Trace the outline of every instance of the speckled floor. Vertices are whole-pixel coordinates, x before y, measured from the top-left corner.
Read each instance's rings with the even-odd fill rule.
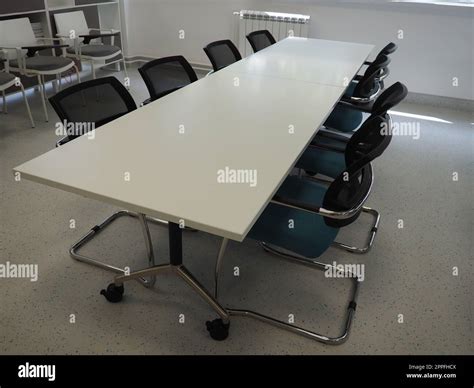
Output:
[[[216,316],[186,284],[171,275],[160,276],[154,289],[149,290],[136,283],[126,284],[126,297],[122,304],[109,304],[98,292],[112,280],[112,274],[71,260],[67,249],[92,226],[116,210],[111,206],[27,181],[15,182],[11,171],[13,167],[53,148],[57,138],[53,130],[56,117],[50,108],[51,123],[44,123],[38,93],[31,93],[31,104],[38,127],[29,129],[22,102],[15,96],[9,98],[10,115],[0,117],[0,237],[0,262],[39,264],[39,278],[36,283],[25,279],[0,279],[0,354],[473,354],[473,337],[472,191],[472,117],[466,112],[406,103],[396,108],[398,112],[427,116],[414,119],[394,113],[394,121],[415,120],[421,124],[421,138],[417,140],[404,136],[395,137],[389,149],[375,164],[376,185],[368,204],[381,211],[383,219],[373,250],[365,256],[355,256],[332,248],[321,257],[322,262],[365,263],[365,280],[362,284],[352,333],[347,343],[336,347],[327,346],[247,318],[232,318],[230,337],[223,343],[209,339],[203,322]],[[227,251],[221,293],[226,305],[249,308],[287,320],[290,313],[294,315],[296,323],[326,334],[336,335],[340,329],[349,291],[349,280],[326,279],[322,273],[282,261],[265,253],[252,240],[241,244],[231,243]],[[137,221],[121,219],[83,251],[123,265],[139,268],[145,264],[145,251]],[[184,233],[184,262],[209,290],[213,284],[213,267],[219,244],[219,238],[202,233]],[[159,262],[165,262],[168,254],[167,232],[161,226],[151,226],[152,235]],[[341,234],[340,239],[361,244],[370,219],[362,216],[356,224]],[[131,71],[133,95],[138,103],[147,97],[147,92],[136,71]],[[233,277],[234,266],[240,267],[240,277]],[[68,227],[71,219],[77,221],[75,230]],[[453,172],[459,173],[459,181],[452,181]],[[459,268],[458,276],[453,276],[453,267]],[[185,318],[184,324],[179,321],[181,313]],[[405,227],[397,228],[401,219]]]

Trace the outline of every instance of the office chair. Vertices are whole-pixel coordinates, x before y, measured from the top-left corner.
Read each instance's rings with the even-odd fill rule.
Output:
[[[138,70],[144,81],[151,97],[145,101],[142,105],[147,104],[175,91],[198,80],[196,73],[186,59],[182,56],[171,56],[150,61],[138,69]]]
[[[388,111],[405,99],[409,91],[404,84],[397,82],[388,88],[373,102],[365,104],[355,105],[349,104],[344,101],[340,101],[330,116],[326,121],[323,128],[320,130],[315,138],[319,142],[322,136],[335,138],[342,141],[348,141],[348,136],[359,127],[363,120],[363,113],[367,113],[373,116],[380,115],[386,115]]]
[[[383,128],[390,128],[390,118],[388,114],[383,116],[370,116],[346,143],[337,140],[331,139],[327,142],[323,140],[322,144],[315,142],[310,144],[296,164],[296,168],[304,169],[310,175],[322,174],[328,177],[335,178],[345,171],[347,167],[356,162],[367,154],[375,150],[377,151],[372,155],[374,159],[382,154],[388,146],[392,138],[392,133],[380,130]]]
[[[203,49],[208,57],[213,67],[214,72],[218,71],[242,59],[241,55],[236,46],[229,40],[220,40],[209,44]]]
[[[58,142],[56,146],[63,146],[70,141],[77,138],[91,130],[96,129],[137,109],[135,102],[126,88],[114,77],[105,77],[98,79],[92,80],[70,87],[50,98],[51,104],[61,120],[68,129],[67,136]],[[102,222],[94,227],[84,236],[70,248],[70,254],[73,259],[116,273],[125,274],[125,270],[115,266],[81,254],[77,252],[114,221],[125,216],[139,219],[145,242],[149,266],[155,266],[155,261],[153,248],[148,227],[148,222],[160,225],[167,225],[167,222],[137,213],[122,210],[113,214]],[[149,287],[153,286],[155,282],[155,276],[147,279],[143,278],[138,279],[144,286]],[[83,127],[88,124],[93,127]],[[75,130],[70,130],[71,126]]]
[[[390,63],[390,59],[384,55],[379,55],[367,68],[363,75],[357,75],[349,85],[342,99],[344,101],[354,104],[364,104],[373,101],[379,94],[382,90],[379,78],[381,73]]]
[[[387,57],[395,52],[398,48],[398,47],[395,43],[391,42],[388,44],[378,53],[376,58],[377,58],[383,55],[387,56]],[[384,68],[383,68],[380,73],[378,78],[381,83],[382,89],[384,86],[384,81],[389,75],[390,74],[388,66]],[[369,66],[374,62],[369,61],[367,61],[363,64]]]
[[[81,62],[85,61],[90,62],[93,78],[96,79],[96,69],[111,65],[113,63],[122,62],[125,75],[127,72],[125,58],[122,54],[121,48],[115,45],[115,37],[120,36],[120,31],[112,29],[103,29],[89,28],[83,11],[76,11],[64,13],[55,13],[54,17],[57,30],[57,36],[67,42],[73,47],[66,48],[66,56],[74,58]],[[111,44],[103,44],[103,38],[110,38]],[[100,38],[102,43],[97,43]],[[115,61],[109,61],[115,58]],[[93,41],[97,42],[91,43]]]
[[[138,108],[137,107],[132,97],[123,85],[114,77],[106,77],[88,81],[77,85],[72,86],[58,93],[49,99],[50,102],[62,123],[66,124],[67,129],[67,133],[65,137],[58,141],[57,146],[63,145],[90,131],[108,123]]]
[[[315,259],[324,253],[335,241],[339,229],[349,225],[356,221],[362,212],[373,211],[365,206],[372,184],[372,170],[370,164],[371,156],[367,155],[347,169],[348,180],[345,173],[340,174],[328,187],[307,177],[290,176],[285,181],[271,202],[264,211],[248,234],[248,238],[260,241],[266,251],[288,260],[323,271],[332,270],[339,274],[343,271],[334,266],[319,262]],[[336,337],[326,336],[250,310],[233,308],[226,308],[230,315],[249,316],[324,343],[334,345],[341,344],[347,340],[355,311],[359,282],[354,276],[349,276],[353,283],[350,301],[348,305],[344,326],[343,333]],[[224,255],[228,240],[223,238],[215,268],[215,296],[218,301],[219,294],[219,279]],[[220,319],[207,323],[210,333],[216,327],[223,327]],[[288,227],[291,219],[294,223],[294,228]],[[376,230],[379,217],[377,213]]]
[[[24,76],[31,77],[37,77],[40,92],[46,121],[49,121],[46,102],[45,76],[52,75],[56,76],[56,88],[61,89],[61,74],[74,69],[79,83],[80,79],[79,71],[73,60],[64,57],[64,50],[69,45],[61,44],[53,44],[60,39],[48,38],[36,38],[29,19],[27,18],[16,19],[0,20],[0,50],[3,54],[2,58],[7,59],[6,65],[11,72],[18,73]],[[54,49],[63,49],[63,56],[43,55],[38,55],[39,51],[51,50]],[[40,42],[52,42],[46,44]]]
[[[260,31],[255,31],[251,33],[246,36],[254,52],[255,53],[259,51],[276,43],[276,41],[272,34],[267,30],[258,30]]]
[[[5,67],[4,71],[0,71],[0,91],[2,92],[3,106],[3,113],[6,114],[8,113],[7,108],[7,101],[5,91],[11,87],[16,86],[20,88],[22,93],[25,104],[32,128],[34,128],[35,124],[33,119],[28,101],[24,88],[19,78],[7,72]],[[0,63],[4,63],[7,61],[4,59],[0,59]]]

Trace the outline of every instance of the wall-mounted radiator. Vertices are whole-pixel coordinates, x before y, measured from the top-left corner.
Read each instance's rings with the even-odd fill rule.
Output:
[[[236,42],[243,57],[250,55],[253,51],[246,38],[246,35],[254,31],[265,29],[270,31],[277,41],[285,38],[289,36],[308,37],[309,31],[310,15],[305,15],[270,12],[242,10],[238,12],[234,12],[234,17],[237,18],[236,29]]]

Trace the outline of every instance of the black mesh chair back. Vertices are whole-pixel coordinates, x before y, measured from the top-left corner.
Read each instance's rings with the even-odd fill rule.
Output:
[[[370,116],[362,125],[351,137],[346,147],[345,156],[346,166],[350,166],[365,157],[369,156],[371,161],[380,156],[386,149],[390,143],[392,138],[391,131],[389,131],[390,121],[389,116]]]
[[[210,61],[213,67],[214,71],[222,70],[221,69],[242,59],[241,55],[236,46],[229,40],[221,40],[219,41],[213,42],[206,46],[204,50]]]
[[[359,98],[365,98],[369,99],[379,90],[380,86],[378,79],[379,73],[388,66],[391,60],[385,55],[379,55],[366,70],[364,74],[357,84],[354,90],[353,96]]]
[[[377,98],[373,104],[372,109],[372,116],[385,115],[387,111],[391,109],[400,103],[408,94],[408,90],[406,86],[400,82],[397,82],[388,88]]]
[[[391,42],[388,44],[380,51],[378,55],[385,55],[387,56],[395,52],[398,48],[398,47],[395,43]]]
[[[198,79],[196,74],[191,66],[183,56],[171,56],[150,61],[138,69],[146,85],[150,95],[150,100],[153,101],[160,98],[194,82]]]
[[[323,202],[323,207],[328,210],[342,212],[357,208],[369,195],[372,184],[373,175],[370,163],[371,159],[370,155],[366,155],[350,166],[333,181],[327,190]],[[331,227],[340,228],[348,225],[356,221],[362,211],[362,206],[354,215],[349,218],[343,219],[336,219],[328,217],[324,217],[325,224]]]
[[[82,135],[90,129],[95,129],[116,119],[138,108],[137,107],[131,95],[118,79],[114,77],[106,77],[80,83],[70,87],[58,93],[49,99],[51,104],[62,122],[66,124],[67,138],[62,143],[72,140]]]
[[[276,43],[276,41],[272,34],[267,30],[258,30],[260,31],[255,31],[247,35],[247,39],[249,42],[252,48],[255,53],[259,51]]]

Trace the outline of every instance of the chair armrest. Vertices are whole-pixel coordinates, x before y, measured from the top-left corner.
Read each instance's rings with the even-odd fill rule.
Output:
[[[24,46],[20,48],[27,51],[27,55],[28,57],[32,57],[37,53],[35,52],[41,51],[47,49],[52,49],[69,47],[69,45],[61,44],[63,45],[56,45],[52,44],[54,45],[44,45],[28,46]]]
[[[334,211],[319,207],[296,200],[282,197],[277,195],[269,202],[274,204],[291,208],[298,210],[304,211],[315,214],[330,218],[337,219],[347,219],[352,217],[359,212],[363,205],[363,203],[356,208],[352,209],[348,211]]]
[[[84,39],[83,42],[85,45],[89,44],[91,40],[104,37],[112,37],[117,36],[121,33],[117,31],[116,32],[108,33],[100,33],[102,32],[97,33],[87,34],[83,34],[79,35],[79,37]]]

